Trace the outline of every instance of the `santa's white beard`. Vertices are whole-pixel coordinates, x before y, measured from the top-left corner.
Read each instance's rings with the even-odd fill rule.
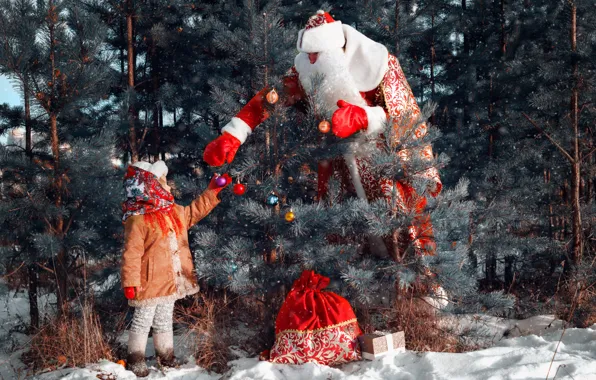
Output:
[[[299,53],[295,60],[295,66],[298,73],[301,84],[306,92],[309,94],[316,90],[317,98],[323,103],[322,106],[332,111],[337,109],[337,100],[343,100],[351,104],[357,105],[362,107],[367,105],[357,88],[356,84],[349,71],[347,61],[344,54],[343,47],[318,53],[318,60],[313,64],[310,63],[307,53]],[[318,76],[322,76],[322,81],[315,81],[319,83],[313,84],[313,80]]]

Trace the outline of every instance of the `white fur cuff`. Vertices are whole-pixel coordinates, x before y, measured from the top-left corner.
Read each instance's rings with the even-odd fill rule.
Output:
[[[237,117],[233,117],[229,123],[222,128],[222,132],[226,132],[237,138],[242,144],[246,141],[247,137],[252,133],[252,130],[248,124],[241,119]]]
[[[367,106],[362,108],[364,108],[366,112],[368,120],[368,126],[366,132],[369,135],[377,134],[381,132],[384,128],[387,117],[385,112],[383,108],[379,106],[375,107],[369,107]]]
[[[303,28],[299,33],[297,44],[297,48],[300,52],[313,53],[325,51],[334,48],[340,48],[344,46],[346,42],[341,21],[335,21],[335,22],[324,24],[307,30]]]

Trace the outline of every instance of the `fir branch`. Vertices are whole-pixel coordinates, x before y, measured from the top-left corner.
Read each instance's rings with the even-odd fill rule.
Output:
[[[526,114],[522,112],[522,115],[533,125],[552,142],[559,150],[563,155],[570,163],[574,163],[574,159],[573,158],[558,142],[540,127]]]

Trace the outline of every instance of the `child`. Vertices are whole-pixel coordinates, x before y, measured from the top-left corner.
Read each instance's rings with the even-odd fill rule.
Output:
[[[206,190],[187,207],[176,205],[166,180],[168,169],[164,161],[158,161],[152,164],[145,162],[138,162],[128,168],[124,181],[127,199],[123,204],[123,220],[125,231],[125,244],[121,269],[122,285],[130,306],[136,307],[129,333],[127,367],[139,377],[146,377],[149,373],[145,360],[145,352],[149,330],[153,326],[153,336],[158,365],[162,367],[172,367],[178,364],[174,355],[173,344],[173,310],[175,301],[199,291],[188,241],[188,229],[209,214],[219,202],[218,193],[231,182],[231,178],[225,173],[226,184],[222,187],[218,187],[215,176]]]

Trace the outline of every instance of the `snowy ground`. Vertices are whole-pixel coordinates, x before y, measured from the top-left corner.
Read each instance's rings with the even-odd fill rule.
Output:
[[[475,332],[478,337],[477,343],[489,348],[472,352],[459,354],[441,353],[417,353],[411,352],[392,354],[372,362],[368,361],[352,363],[336,368],[312,364],[298,366],[282,365],[260,362],[255,358],[246,358],[239,349],[235,349],[237,360],[230,362],[231,371],[223,375],[211,373],[193,364],[187,364],[181,368],[163,373],[156,370],[154,360],[148,363],[154,368],[148,380],[164,379],[197,380],[283,380],[313,380],[400,379],[415,380],[464,379],[468,380],[535,379],[547,379],[596,380],[596,325],[586,329],[567,329],[562,337],[562,322],[552,316],[542,315],[519,321],[474,315],[444,319],[443,326],[459,331]],[[23,379],[25,371],[19,357],[28,339],[26,335],[14,331],[15,327],[28,323],[28,306],[26,293],[7,292],[0,299],[0,337],[3,344],[0,356],[0,379]],[[137,377],[116,363],[106,361],[87,365],[84,369],[62,369],[33,377],[42,380],[80,380],[84,379],[95,380],[109,374],[119,380],[131,380]],[[194,363],[183,343],[189,341],[178,336],[177,355]],[[48,310],[47,305],[56,301],[43,295],[40,299],[42,310]],[[148,357],[153,355],[153,346],[150,338],[147,353]],[[126,341],[127,337],[123,335],[120,340]],[[556,349],[558,354],[552,361]]]
[[[23,378],[26,368],[20,360],[20,356],[30,337],[18,331],[23,326],[28,326],[29,322],[29,303],[27,291],[10,291],[5,287],[4,283],[0,282],[0,316],[0,379],[18,379]],[[51,313],[53,309],[50,305],[55,304],[56,300],[55,295],[51,294],[39,294],[38,299],[38,306],[42,317]]]
[[[567,329],[560,343],[562,330],[543,327],[553,321],[551,317],[544,316],[518,322],[518,327],[508,331],[528,332],[533,329],[542,336],[535,334],[513,338],[501,339],[490,348],[473,352],[457,354],[445,353],[419,353],[409,352],[389,355],[375,361],[364,361],[345,365],[339,368],[334,368],[313,364],[296,366],[272,364],[267,362],[260,362],[255,358],[241,358],[230,363],[232,369],[223,376],[210,373],[199,367],[189,364],[179,369],[162,373],[154,369],[148,379],[213,380],[286,380],[345,380],[368,379],[422,380],[457,379],[467,380],[536,379],[547,379],[596,380],[596,325],[586,329]],[[136,378],[133,374],[115,363],[106,361],[90,365],[84,369],[66,369],[37,376],[41,380],[52,380],[63,379],[68,380],[97,379],[99,375],[113,374],[117,380],[131,380]],[[503,325],[511,325],[516,323],[503,321]],[[556,359],[552,360],[558,344]],[[503,327],[498,323],[494,323],[499,328]]]

